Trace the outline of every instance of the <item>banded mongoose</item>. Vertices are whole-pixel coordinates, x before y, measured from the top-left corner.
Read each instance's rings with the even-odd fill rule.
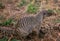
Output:
[[[18,20],[17,27],[17,31],[19,35],[23,37],[28,35],[28,34],[32,33],[32,32],[35,28],[38,35],[40,29],[42,28],[40,27],[42,22],[44,18],[44,15],[45,17],[48,13],[47,12],[49,11],[45,10],[43,10],[34,16],[27,16],[22,18]]]
[[[35,15],[33,16],[27,16],[19,19],[16,25],[15,24],[16,28],[8,27],[0,27],[0,31],[4,32],[2,33],[13,34],[17,34],[22,37],[24,37],[30,34],[30,32],[31,34],[34,29],[35,29],[38,35],[40,29],[42,28],[40,27],[43,20],[46,15],[48,15],[48,11],[47,10],[43,10],[41,11]]]

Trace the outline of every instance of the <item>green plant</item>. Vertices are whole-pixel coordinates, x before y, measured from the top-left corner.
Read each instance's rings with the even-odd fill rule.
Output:
[[[1,23],[0,24],[1,25],[5,26],[9,26],[12,22],[13,20],[11,18]]]
[[[13,39],[10,41],[19,41],[21,40]]]
[[[53,13],[54,11],[50,9],[48,9],[48,13]]]
[[[27,12],[34,13],[36,13],[37,9],[37,7],[35,5],[31,4],[30,3],[27,9]]]
[[[6,37],[4,37],[1,39],[0,40],[1,41],[8,41],[8,37],[4,36]],[[10,41],[19,41],[21,40],[13,39]]]
[[[24,6],[26,4],[26,0],[21,0],[21,1],[18,6],[19,7]]]
[[[3,5],[4,4],[0,2],[0,9],[4,9],[6,7]]]
[[[2,37],[4,38],[0,39],[0,41],[7,41],[9,39],[6,37]]]
[[[48,1],[50,0],[46,0],[46,4],[48,4]]]

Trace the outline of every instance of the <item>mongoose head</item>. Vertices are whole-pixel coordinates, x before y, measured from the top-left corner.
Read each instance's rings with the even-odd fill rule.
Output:
[[[52,11],[48,10],[42,10],[38,12],[35,17],[38,22],[42,22],[44,18],[48,17],[54,14]]]
[[[48,17],[54,14],[54,11],[52,10],[44,10],[42,11],[43,13],[43,17]]]

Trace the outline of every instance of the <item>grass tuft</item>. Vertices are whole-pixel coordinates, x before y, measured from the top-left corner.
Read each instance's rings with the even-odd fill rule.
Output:
[[[19,7],[26,5],[26,1],[25,0],[21,0],[21,1],[18,6]]]
[[[27,12],[32,13],[36,13],[37,9],[38,9],[35,5],[31,4],[30,3],[27,9]]]

